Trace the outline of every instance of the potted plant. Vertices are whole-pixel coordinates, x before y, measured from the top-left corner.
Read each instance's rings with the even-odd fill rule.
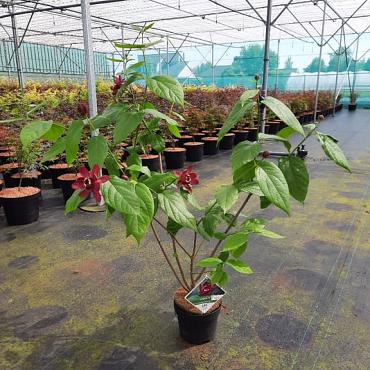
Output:
[[[355,111],[357,107],[357,103],[358,93],[354,92],[356,91],[351,91],[350,94],[350,101],[348,106],[348,110],[351,111]]]
[[[244,212],[252,197],[260,198],[264,207],[274,205],[290,215],[290,197],[303,204],[308,191],[309,177],[304,161],[297,156],[297,151],[311,135],[317,138],[327,156],[340,166],[350,171],[347,161],[333,138],[318,131],[318,124],[313,124],[302,127],[294,115],[283,103],[272,97],[254,99],[259,93],[259,89],[246,91],[242,94],[225,121],[218,135],[219,142],[249,112],[258,105],[258,109],[268,108],[289,126],[275,135],[260,134],[256,142],[244,141],[236,146],[231,155],[232,178],[218,188],[213,198],[205,205],[199,205],[193,190],[201,180],[191,167],[176,172],[150,171],[143,167],[135,145],[130,152],[127,162],[128,166],[123,179],[117,176],[116,168],[110,158],[110,145],[104,136],[100,135],[90,138],[88,144],[88,164],[101,167],[106,164],[110,176],[97,176],[97,170],[93,174],[80,169],[80,179],[74,186],[76,190],[66,204],[65,213],[73,212],[91,192],[98,202],[103,198],[108,215],[121,214],[126,228],[126,237],[132,236],[139,243],[145,243],[144,238],[148,233],[156,240],[158,249],[162,254],[179,287],[174,296],[174,307],[178,316],[180,333],[185,340],[197,344],[211,340],[215,330],[215,322],[222,305],[219,300],[205,313],[195,309],[185,297],[196,288],[206,294],[212,291],[215,283],[222,287],[227,284],[230,270],[246,275],[252,274],[252,269],[244,260],[251,233],[279,240],[281,236],[268,230],[265,220],[245,216]],[[156,134],[157,125],[151,122],[150,116],[160,118],[175,136],[179,135],[176,122],[167,115],[157,110],[153,104],[148,103],[146,95],[132,103],[129,98],[134,81],[142,80],[149,91],[174,105],[183,106],[184,98],[182,86],[169,76],[148,76],[140,74],[133,66],[124,73],[125,82],[117,92],[124,99],[124,103],[118,100],[99,116],[83,121],[89,128],[94,129],[110,124],[116,125],[115,140],[131,134],[135,144],[139,126],[143,125],[147,135]],[[270,141],[283,144],[287,154],[276,164],[269,160],[269,151],[263,150],[263,144]],[[135,124],[121,126],[119,119],[123,115],[135,120]],[[293,146],[289,139],[296,133],[301,137],[297,146]],[[143,43],[139,46],[143,51],[144,59],[140,66],[145,65],[145,48],[149,45]],[[199,286],[206,273],[209,277],[207,285]],[[131,44],[119,44],[115,46],[127,49],[132,48]],[[73,140],[78,143],[80,136],[74,133]],[[89,150],[93,143],[94,151]]]
[[[27,145],[20,143],[17,147],[15,155],[17,160],[17,171],[8,178],[7,187],[0,191],[0,202],[3,206],[8,225],[22,225],[31,223],[38,220],[39,214],[39,200],[41,193],[41,173],[36,170],[38,154],[37,145],[31,145],[31,142]]]

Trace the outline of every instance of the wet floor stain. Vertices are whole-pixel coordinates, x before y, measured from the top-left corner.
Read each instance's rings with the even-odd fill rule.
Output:
[[[99,227],[94,225],[95,226],[89,225],[76,225],[68,228],[68,230],[64,231],[63,234],[65,238],[71,241],[72,241],[87,240],[85,241],[95,240],[103,238],[107,235],[107,231],[106,231]]]
[[[0,236],[0,243],[4,243],[12,241],[16,239],[16,235],[13,233],[1,233]]]
[[[354,224],[344,223],[339,221],[329,220],[324,223],[329,227],[329,228],[346,233],[353,233],[355,229],[355,225]]]
[[[8,266],[12,268],[20,269],[24,269],[38,262],[39,258],[36,256],[21,256],[9,262]]]
[[[134,348],[119,348],[115,349],[101,361],[96,370],[142,370],[144,369],[159,370],[158,364],[152,359],[144,353],[138,349]]]
[[[364,198],[364,194],[356,192],[347,192],[343,191],[345,192],[338,192],[338,194],[344,197],[351,199],[362,199]]]
[[[328,209],[329,209],[337,211],[353,211],[353,207],[350,205],[345,204],[341,203],[328,203],[324,206]]]
[[[297,268],[290,270],[284,272],[278,277],[279,281],[288,286],[308,291],[315,292],[320,291],[328,285],[328,277],[321,273],[314,271],[306,269]]]
[[[307,346],[311,340],[312,336],[312,332],[305,323],[293,317],[282,314],[271,314],[260,319],[257,323],[255,328],[259,338],[267,344],[277,348],[286,349],[295,349],[301,346]]]
[[[307,252],[314,255],[321,255],[328,256],[335,255],[339,252],[340,248],[336,245],[332,243],[326,241],[318,240],[311,240],[309,241],[304,243],[304,247]]]
[[[49,328],[59,323],[67,318],[68,314],[67,310],[61,306],[41,306],[41,307],[30,309],[19,315],[8,317],[2,317],[0,321],[0,329],[9,329],[14,331],[15,335],[23,339],[28,339],[37,336],[49,333]]]

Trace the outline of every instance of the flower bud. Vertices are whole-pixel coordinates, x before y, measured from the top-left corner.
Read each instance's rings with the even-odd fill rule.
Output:
[[[264,151],[262,154],[262,158],[268,158],[270,156],[270,152],[268,151]]]
[[[255,78],[255,81],[258,81],[260,79],[260,75],[258,74],[256,74],[254,78]]]

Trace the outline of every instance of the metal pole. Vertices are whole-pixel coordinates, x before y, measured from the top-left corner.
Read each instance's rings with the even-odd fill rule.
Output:
[[[340,37],[339,48],[339,52],[337,57],[336,74],[335,85],[334,89],[333,106],[333,113],[332,111],[333,116],[335,116],[336,110],[337,90],[338,86],[338,79],[340,63],[340,59],[342,54],[342,42],[343,28],[342,26]]]
[[[15,51],[16,64],[18,80],[19,87],[22,92],[24,91],[24,79],[22,67],[22,61],[19,42],[18,31],[17,25],[16,18],[13,14],[11,17],[12,29],[13,37],[14,53]],[[12,13],[15,13],[14,1],[12,1],[11,4]]]
[[[167,77],[169,74],[169,38],[167,34],[167,38],[166,53],[166,61],[167,73]]]
[[[212,46],[211,53],[212,53],[211,58],[212,77],[212,85],[215,85],[215,72],[214,55],[214,46],[213,42],[211,48]]]
[[[267,7],[267,15],[265,25],[265,34],[264,57],[263,74],[262,81],[261,94],[261,98],[264,99],[267,95],[268,79],[269,57],[270,42],[271,24],[272,4],[272,0],[268,0]],[[260,121],[260,130],[263,134],[265,132],[266,116],[266,109],[265,104],[261,106],[259,121]]]
[[[124,60],[123,65],[123,71],[126,72],[127,65],[126,64],[125,57],[126,59],[125,51],[126,50],[122,49],[122,59]],[[124,27],[122,24],[121,29],[121,41],[123,45],[124,43]]]
[[[278,39],[277,57],[277,63],[275,73],[275,95],[277,91],[278,81],[278,74],[279,60],[280,44],[280,39]]]
[[[114,51],[111,55],[112,61],[112,73],[113,71],[112,75],[113,79],[115,75],[115,63],[113,59],[115,58],[115,56]]]
[[[358,39],[356,47],[356,50],[354,63],[354,67],[353,74],[354,72],[352,87],[353,92],[355,92],[356,76],[356,66],[358,61],[357,57],[358,58],[359,39]]]
[[[96,88],[95,75],[94,60],[93,47],[92,36],[91,23],[90,4],[90,0],[81,0],[81,10],[83,27],[84,47],[85,54],[86,76],[88,91],[89,113],[91,118],[97,115],[97,105]],[[92,135],[97,135],[97,132],[93,132]]]
[[[326,13],[327,2],[324,0],[323,19],[322,21],[321,38],[320,46],[319,59],[318,71],[316,85],[315,97],[314,114],[314,122],[316,122],[317,115],[318,99],[319,98],[318,94],[320,78],[321,70],[322,53],[324,36],[325,27]]]
[[[161,55],[161,50],[159,47],[158,52],[158,71],[159,69],[158,74],[161,75],[162,75],[162,70]]]

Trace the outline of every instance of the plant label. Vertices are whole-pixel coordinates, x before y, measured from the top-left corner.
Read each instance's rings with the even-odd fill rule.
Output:
[[[216,284],[212,284],[210,278],[206,276],[184,297],[188,302],[197,308],[204,314],[208,312],[214,304],[216,304],[226,293],[220,286]]]

